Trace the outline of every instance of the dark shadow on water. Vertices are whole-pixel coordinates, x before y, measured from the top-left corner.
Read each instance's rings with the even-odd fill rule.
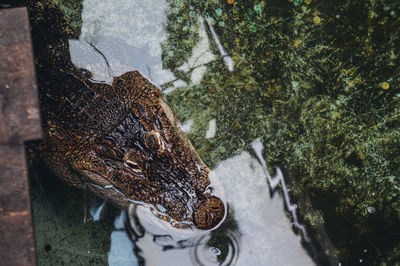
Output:
[[[81,189],[74,188],[66,184],[60,179],[52,174],[49,170],[39,158],[35,152],[35,148],[40,142],[29,143],[26,145],[27,149],[31,195],[37,252],[39,265],[105,265],[107,262],[107,253],[110,248],[110,235],[114,225],[114,220],[120,211],[111,205],[106,203],[102,211],[100,221],[93,221],[89,211],[91,207],[96,206],[96,202],[105,202],[91,193]]]

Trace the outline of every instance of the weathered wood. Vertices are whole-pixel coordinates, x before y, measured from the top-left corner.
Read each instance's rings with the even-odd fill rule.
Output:
[[[35,265],[36,261],[34,242],[34,238],[31,211],[30,199],[25,159],[25,152],[24,145],[4,145],[0,147],[0,227],[0,265]]]
[[[10,9],[0,10],[0,145],[5,144],[21,144],[27,140],[37,139],[41,137],[41,131],[37,98],[37,92],[34,67],[29,24],[27,12],[25,8]]]
[[[36,265],[36,260],[30,198],[25,156],[24,141],[37,139],[41,137],[40,122],[31,42],[28,16],[25,8],[0,10],[0,265]]]

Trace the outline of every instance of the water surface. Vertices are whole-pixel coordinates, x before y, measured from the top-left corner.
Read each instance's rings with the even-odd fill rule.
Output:
[[[223,1],[116,1],[84,0],[82,4],[80,31],[79,39],[69,39],[69,53],[75,66],[91,72],[93,81],[107,82],[128,71],[137,70],[158,86],[182,120],[181,127],[188,134],[201,157],[213,170],[224,190],[230,213],[224,224],[214,231],[201,234],[192,234],[169,228],[140,206],[132,206],[128,212],[121,212],[86,191],[77,191],[55,181],[43,179],[33,186],[33,203],[39,259],[39,264],[110,265],[252,265],[292,265],[335,264],[344,262],[361,264],[380,260],[377,250],[391,251],[391,246],[381,247],[373,243],[375,228],[382,228],[380,217],[385,211],[381,201],[373,196],[384,192],[373,189],[371,182],[393,182],[398,187],[398,178],[391,175],[393,161],[385,162],[385,177],[380,181],[363,174],[377,163],[383,141],[392,141],[396,122],[393,117],[399,112],[398,87],[393,90],[382,89],[380,84],[385,80],[396,87],[399,76],[389,66],[386,77],[373,69],[384,68],[380,62],[369,63],[364,52],[345,50],[354,42],[348,36],[357,35],[350,26],[338,31],[341,25],[358,25],[358,30],[363,31],[363,18],[373,15],[360,12],[349,16],[348,10],[359,10],[358,6],[343,1],[333,13],[325,1],[291,1],[283,3],[276,1],[236,1],[233,5]],[[358,89],[373,99],[379,111],[381,102],[390,102],[387,113],[373,113],[393,122],[385,133],[389,138],[371,143],[365,141],[373,137],[370,131],[364,137],[361,123],[352,121],[362,116],[351,112],[353,105],[368,108],[355,100],[366,102],[366,95],[349,92]],[[373,71],[382,80],[372,81],[365,78]],[[381,51],[393,49],[394,36]],[[381,16],[399,12],[397,4]],[[395,228],[398,220],[394,219],[393,228],[384,223],[383,232]],[[380,4],[370,3],[370,10],[380,10]],[[397,56],[387,58],[389,64],[396,64]],[[378,50],[378,41],[373,38],[369,42]],[[354,152],[346,143],[359,147]],[[353,138],[353,128],[359,135]],[[381,123],[374,126],[380,131]],[[284,175],[277,167],[284,169]],[[394,191],[393,198],[399,197]]]

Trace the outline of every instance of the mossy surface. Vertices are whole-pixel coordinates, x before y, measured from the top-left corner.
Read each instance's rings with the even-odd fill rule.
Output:
[[[82,1],[72,0],[54,0],[54,1],[59,8],[64,14],[70,23],[73,28],[79,33],[82,26],[82,19],[81,15],[83,7]]]
[[[235,62],[235,71],[229,72],[221,57],[207,65],[207,71],[201,83],[173,91],[167,98],[182,120],[193,119],[194,123],[190,136],[197,150],[208,165],[213,166],[222,160],[249,148],[249,143],[259,136],[266,147],[265,157],[271,170],[278,165],[285,169],[292,195],[298,200],[300,214],[316,238],[320,238],[317,228],[325,226],[334,245],[339,249],[335,252],[321,244],[320,251],[336,257],[344,263],[366,262],[373,263],[393,263],[399,258],[398,247],[400,216],[400,80],[399,72],[400,27],[400,3],[392,1],[318,1],[237,1],[232,5],[222,1],[170,1],[172,10],[168,40],[164,44],[164,66],[176,70],[189,56],[196,40],[190,31],[182,41],[182,31],[176,25],[188,23],[189,13],[194,10],[214,27],[223,45]],[[213,138],[204,138],[210,119],[217,120],[217,135]],[[214,42],[214,53],[219,53]],[[183,79],[190,80],[182,72]],[[173,55],[179,55],[179,61]]]
[[[89,199],[96,200],[89,192],[67,186],[57,177],[49,173],[49,170],[40,162],[31,160],[31,193],[33,214],[35,218],[34,222],[36,245],[36,251],[39,265],[106,265],[108,261],[107,253],[110,249],[110,235],[114,228],[114,218],[120,211],[110,205],[105,206],[102,213],[102,219],[99,221],[93,221],[90,215],[90,210]]]

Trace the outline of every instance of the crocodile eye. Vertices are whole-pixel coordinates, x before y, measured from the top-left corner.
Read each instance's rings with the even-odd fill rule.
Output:
[[[144,143],[148,149],[160,152],[163,152],[165,149],[165,145],[164,141],[158,132],[157,132],[153,130],[144,135]]]
[[[130,160],[126,160],[128,161],[125,161],[126,166],[130,167],[129,168],[135,172],[140,173],[142,172],[140,168],[137,163]]]
[[[140,157],[136,155],[139,153],[136,150],[132,149],[131,148],[124,156],[124,165],[134,172],[137,173],[142,173],[142,169],[140,166]]]

